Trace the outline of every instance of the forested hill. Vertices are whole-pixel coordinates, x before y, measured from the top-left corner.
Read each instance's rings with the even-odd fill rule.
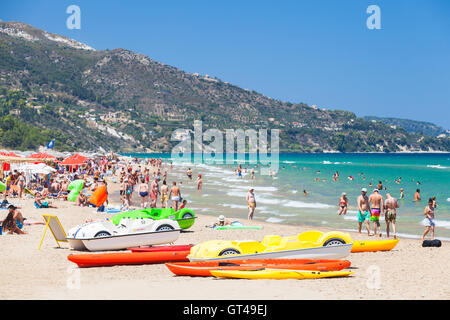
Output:
[[[397,118],[383,118],[372,116],[366,116],[365,119],[371,121],[371,120],[380,121],[387,124],[404,128],[407,131],[411,133],[415,133],[427,135],[432,136],[449,135],[450,131],[445,129],[444,128],[429,122]]]
[[[178,128],[192,128],[194,120],[203,120],[203,130],[210,128],[226,129],[273,128],[280,129],[280,151],[309,152],[338,151],[343,152],[450,151],[450,138],[444,137],[438,138],[411,132],[380,122],[373,123],[350,112],[339,110],[327,110],[300,103],[292,103],[275,100],[254,91],[249,91],[207,75],[191,74],[125,49],[99,50],[59,35],[49,33],[19,22],[0,22],[0,145],[7,148],[28,149],[36,148],[55,136],[57,150],[104,150],[144,152],[155,151],[167,153],[176,142],[170,141],[172,131]]]

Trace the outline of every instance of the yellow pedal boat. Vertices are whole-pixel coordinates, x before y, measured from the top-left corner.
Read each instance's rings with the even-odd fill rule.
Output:
[[[349,255],[352,247],[352,239],[350,234],[336,231],[324,233],[317,231],[308,231],[295,236],[287,237],[283,237],[276,235],[266,235],[261,242],[255,241],[235,241],[213,240],[203,242],[192,247],[188,257],[190,261],[220,260],[241,259],[340,259]]]

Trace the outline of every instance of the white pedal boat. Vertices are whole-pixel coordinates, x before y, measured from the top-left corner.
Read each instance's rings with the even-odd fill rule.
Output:
[[[97,221],[77,226],[69,230],[67,239],[71,247],[75,250],[104,251],[125,249],[131,247],[165,244],[174,242],[178,239],[181,229],[176,221],[168,219],[155,220],[151,219],[122,219],[117,227],[110,221]]]

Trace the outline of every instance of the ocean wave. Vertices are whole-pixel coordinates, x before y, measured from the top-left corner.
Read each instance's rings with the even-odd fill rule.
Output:
[[[258,203],[269,204],[273,205],[280,204],[282,201],[278,199],[270,199],[266,198],[259,196],[261,197],[256,197],[256,202]]]
[[[294,194],[295,194],[299,191],[297,190],[292,190],[291,192]]]
[[[313,209],[320,208],[330,208],[334,206],[332,206],[327,204],[319,203],[309,203],[298,201],[291,201],[293,200],[283,203],[283,206],[287,207],[302,208],[315,208]]]
[[[349,215],[351,216],[345,215],[344,218],[344,220],[358,221],[358,217],[356,216]]]
[[[273,217],[271,217],[267,219],[266,222],[273,223],[278,223],[283,221],[285,220]]]
[[[238,176],[231,176],[233,177],[228,177],[222,178],[223,181],[232,182],[243,182],[243,179],[241,178],[236,177]]]
[[[449,167],[442,166],[439,164],[435,165],[427,165],[428,168],[443,169],[448,169]]]
[[[447,198],[447,201],[450,202],[450,198]]]
[[[267,187],[259,186],[234,186],[235,188],[248,190],[251,188],[258,192],[271,192],[278,191],[278,188],[271,186]]]
[[[350,164],[353,162],[333,162],[325,160],[321,163],[326,164]]]
[[[210,172],[214,172],[224,174],[228,173],[229,174],[234,174],[235,172],[225,168],[217,166],[210,165],[204,164],[196,164],[195,166],[196,168],[205,169],[209,171]]]
[[[239,197],[245,197],[245,196],[244,192],[240,191],[230,191],[226,193],[228,196]]]
[[[233,209],[247,209],[247,206],[243,205],[233,204],[220,204],[220,205],[225,207],[229,207]]]

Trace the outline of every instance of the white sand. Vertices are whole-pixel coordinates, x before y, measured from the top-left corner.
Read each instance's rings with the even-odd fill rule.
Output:
[[[247,280],[183,277],[174,276],[164,265],[123,266],[79,269],[76,265],[67,260],[67,254],[78,253],[70,249],[68,244],[62,244],[62,248],[58,248],[51,234],[47,233],[40,251],[37,249],[44,230],[44,225],[24,226],[29,235],[0,235],[1,276],[0,283],[0,299],[450,299],[450,276],[447,269],[450,264],[450,248],[448,242],[443,242],[442,248],[422,248],[420,240],[402,239],[394,250],[387,252],[363,253],[353,253],[347,259],[351,261],[354,275],[348,278],[301,280]],[[291,236],[307,230],[315,229],[325,231],[330,229],[276,224],[254,221],[245,224],[263,226],[263,230],[214,230],[204,227],[215,222],[216,217],[200,215],[190,232],[182,233],[176,244],[195,244],[205,240],[220,239],[247,239],[262,240],[263,236],[269,234],[278,234],[284,236]],[[70,202],[54,201],[59,209],[38,209],[34,208],[32,199],[23,200],[9,199],[14,203],[23,207],[21,211],[29,221],[43,221],[42,214],[56,214],[66,230],[89,219],[104,218],[112,215],[96,213],[94,208],[81,208]],[[117,192],[118,184],[109,183],[110,192]],[[354,239],[370,239],[365,235],[351,234]],[[370,270],[379,271],[379,279],[369,275]],[[7,210],[0,210],[0,219],[4,218]]]

